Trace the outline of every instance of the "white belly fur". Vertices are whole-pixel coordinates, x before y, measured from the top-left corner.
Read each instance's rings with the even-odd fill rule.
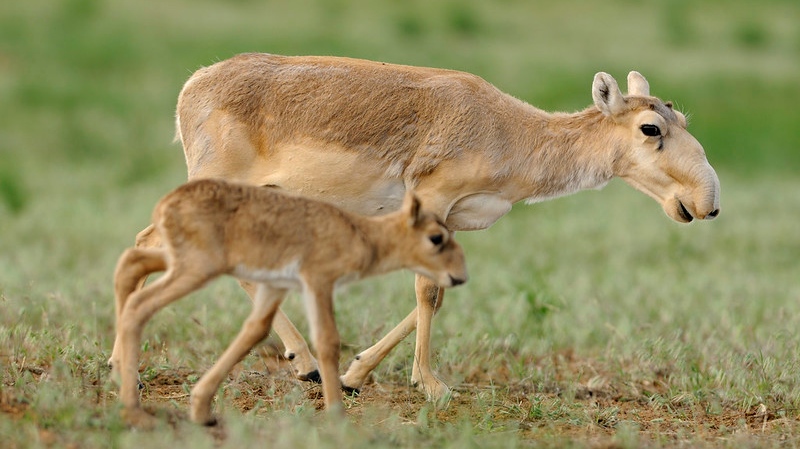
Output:
[[[274,269],[270,269],[249,267],[241,264],[236,266],[232,274],[238,278],[254,282],[264,282],[278,288],[296,289],[301,286],[299,270],[299,261],[294,261],[280,268]]]
[[[238,278],[258,283],[266,283],[275,288],[294,289],[302,289],[304,283],[299,271],[300,261],[296,260],[286,265],[276,269],[254,268],[241,264],[236,266],[231,274]],[[360,279],[359,273],[344,273],[334,282],[334,287],[337,288],[356,281]]]
[[[447,227],[454,231],[465,231],[486,229],[511,210],[512,203],[495,193],[474,193],[459,199],[451,208],[447,216],[446,223]]]

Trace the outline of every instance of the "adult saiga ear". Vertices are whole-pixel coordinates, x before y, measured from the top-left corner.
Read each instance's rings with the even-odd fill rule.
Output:
[[[409,190],[405,194],[403,202],[402,209],[407,217],[409,227],[413,227],[416,226],[420,219],[421,205],[420,201],[417,197],[413,192]]]
[[[628,91],[628,95],[646,96],[650,96],[650,90],[648,81],[639,72],[635,71],[630,71],[627,77]]]
[[[592,88],[592,96],[595,104],[602,113],[607,116],[614,116],[622,113],[625,109],[625,100],[621,92],[615,79],[610,75],[604,72],[600,72],[595,75]]]

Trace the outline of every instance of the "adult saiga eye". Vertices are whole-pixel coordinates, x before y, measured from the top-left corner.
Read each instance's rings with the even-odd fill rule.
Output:
[[[661,135],[661,131],[659,127],[655,125],[649,124],[643,124],[640,128],[643,134],[649,137],[654,137],[659,136]]]
[[[438,246],[442,244],[444,240],[444,236],[441,234],[437,234],[429,237],[429,240],[436,246]]]

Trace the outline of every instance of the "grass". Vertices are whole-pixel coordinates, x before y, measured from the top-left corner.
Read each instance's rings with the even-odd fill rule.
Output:
[[[800,145],[797,131],[800,65],[799,6],[790,0],[639,3],[520,2],[435,1],[377,4],[343,1],[252,2],[122,2],[33,0],[0,4],[0,437],[6,447],[237,447],[258,444],[330,447],[667,447],[797,447],[800,394],[797,347],[800,301],[797,276]],[[630,68],[646,74],[656,95],[672,100],[692,117],[690,129],[705,147],[722,180],[722,215],[714,222],[682,226],[670,222],[656,204],[621,183],[535,206],[519,206],[489,230],[457,236],[466,248],[472,277],[469,285],[450,291],[434,324],[435,367],[457,393],[447,408],[437,409],[408,385],[414,341],[405,341],[378,368],[361,396],[348,401],[348,420],[331,420],[318,412],[318,390],[294,381],[273,338],[247,358],[223,386],[217,405],[224,426],[210,431],[186,423],[187,390],[229,343],[250,305],[232,280],[219,281],[156,316],[147,329],[143,360],[144,401],[163,415],[164,427],[145,434],[124,428],[105,366],[114,335],[110,278],[116,258],[146,223],[155,200],[185,179],[182,153],[171,141],[174,100],[182,83],[195,68],[246,50],[294,54],[335,54],[472,71],[515,95],[546,109],[573,110],[589,105],[591,76],[602,69],[621,79]],[[339,294],[337,313],[345,344],[343,365],[358,351],[374,342],[413,307],[411,275],[400,273],[353,286]],[[306,334],[299,300],[285,306]]]

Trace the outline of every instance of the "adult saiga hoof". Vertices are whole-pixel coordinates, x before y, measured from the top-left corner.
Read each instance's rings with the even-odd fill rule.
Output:
[[[342,384],[341,388],[344,394],[346,395],[355,397],[360,395],[360,389],[355,387],[350,387],[346,385]]]

